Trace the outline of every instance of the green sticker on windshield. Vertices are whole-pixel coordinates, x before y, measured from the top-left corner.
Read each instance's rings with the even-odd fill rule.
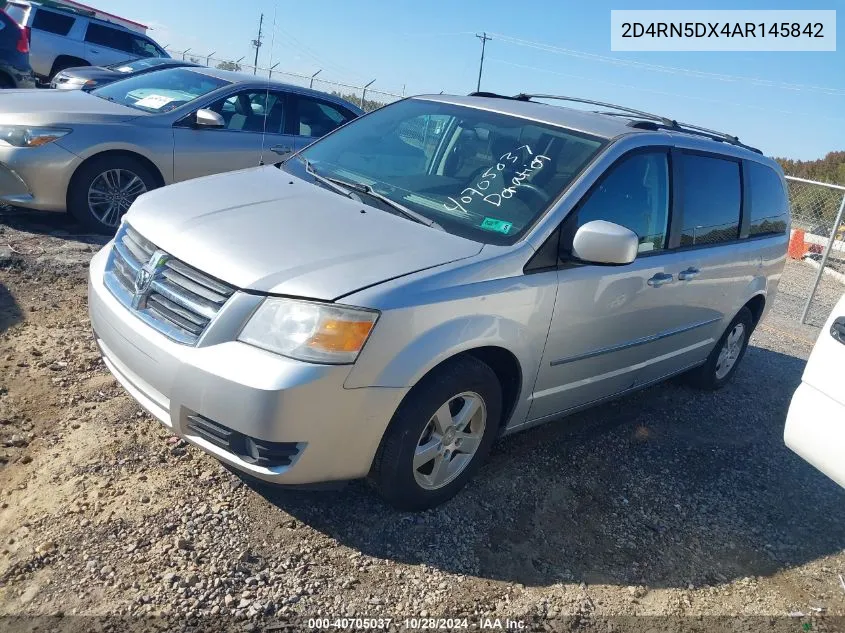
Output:
[[[485,217],[481,224],[481,228],[486,230],[499,232],[504,234],[508,234],[512,227],[512,223],[488,217]]]

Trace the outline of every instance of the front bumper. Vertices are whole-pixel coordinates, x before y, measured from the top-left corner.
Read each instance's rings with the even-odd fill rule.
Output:
[[[65,210],[68,185],[72,175],[81,162],[81,158],[54,142],[39,147],[25,148],[5,146],[0,147],[0,202],[38,210],[55,211]]]
[[[840,485],[845,487],[845,406],[803,381],[793,396],[787,417],[784,434],[784,439],[787,446],[804,459]]]
[[[116,300],[102,282],[110,244],[92,259],[89,275],[89,312],[96,340],[111,373],[143,407],[177,435],[237,469],[269,482],[284,484],[306,484],[366,477],[386,426],[408,389],[404,388],[372,388],[344,389],[343,384],[351,367],[310,364],[289,359],[230,339],[195,347],[175,343],[147,325]],[[248,437],[268,442],[296,444],[297,450],[289,464],[278,466],[260,466],[212,442],[192,424],[199,416]]]

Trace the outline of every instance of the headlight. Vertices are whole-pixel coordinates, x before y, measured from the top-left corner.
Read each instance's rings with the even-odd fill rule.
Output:
[[[295,359],[311,362],[337,364],[349,364],[354,362],[367,339],[378,317],[378,312],[357,308],[282,298],[268,297],[259,307],[242,330],[238,340]]]
[[[54,141],[69,133],[72,130],[59,128],[41,127],[13,126],[0,126],[0,140],[11,146],[20,147],[37,147]]]

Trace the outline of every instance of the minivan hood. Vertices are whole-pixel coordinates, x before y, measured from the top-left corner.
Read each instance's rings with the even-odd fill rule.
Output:
[[[32,125],[65,124],[127,120],[144,115],[144,112],[100,98],[80,90],[44,90],[4,90],[0,102],[0,124],[21,124]]]
[[[195,179],[152,191],[137,198],[125,219],[143,236],[163,250],[206,273],[242,289],[331,301],[361,288],[477,254],[484,245],[406,219],[350,199],[269,166]]]

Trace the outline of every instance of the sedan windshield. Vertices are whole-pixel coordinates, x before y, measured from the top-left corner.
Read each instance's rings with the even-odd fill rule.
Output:
[[[446,230],[480,242],[504,244],[513,243],[538,219],[603,146],[604,140],[572,130],[490,111],[421,99],[409,99],[385,107],[355,121],[313,144],[298,156],[304,161],[288,161],[283,168],[306,179],[315,179],[308,171],[341,184],[356,185],[355,189],[364,191],[363,201],[391,212],[391,207],[380,202],[376,196],[366,195],[368,189],[431,220]]]
[[[153,58],[130,59],[124,61],[106,66],[106,68],[122,73],[130,73],[168,63],[172,60],[169,58],[163,58],[155,57]]]
[[[101,98],[144,111],[161,113],[169,111],[186,104],[231,82],[183,68],[172,68],[122,79],[92,91],[91,93]]]

